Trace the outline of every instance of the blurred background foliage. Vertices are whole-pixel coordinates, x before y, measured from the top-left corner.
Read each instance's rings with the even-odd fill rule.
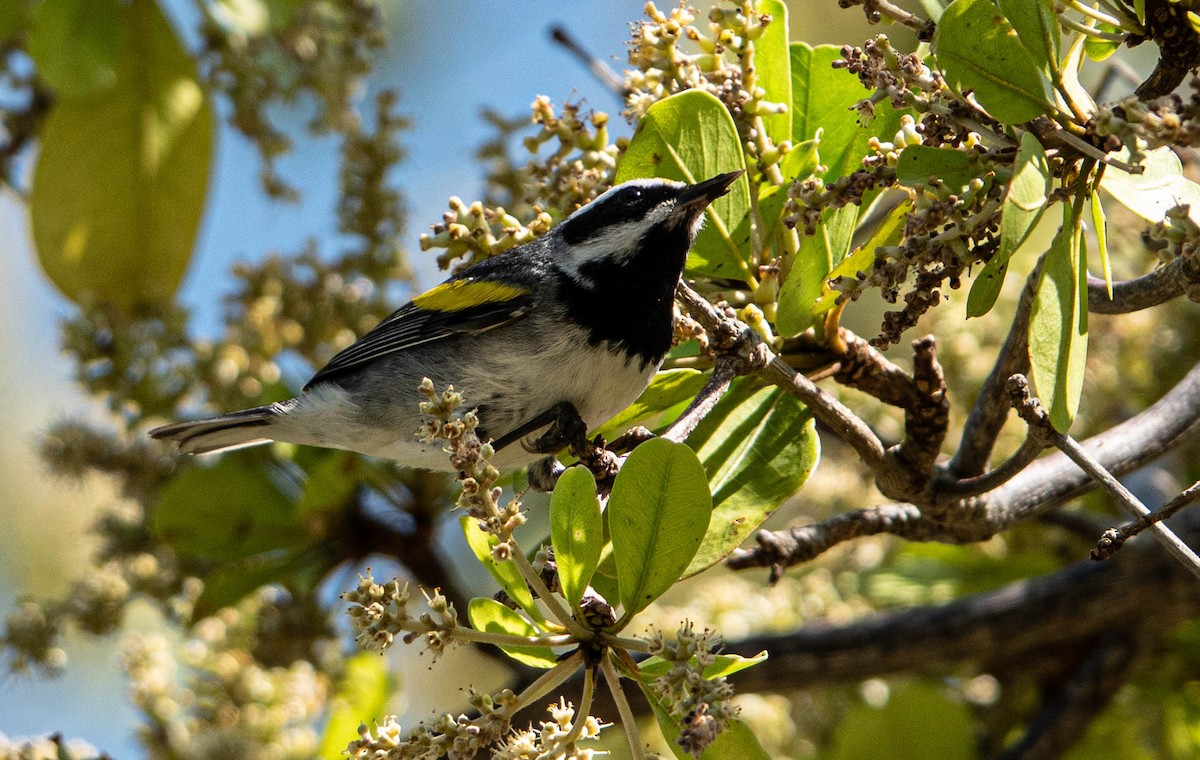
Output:
[[[368,562],[431,584],[451,580],[463,590],[490,587],[445,513],[447,480],[330,452],[267,448],[225,458],[190,484],[188,463],[143,438],[144,423],[209,408],[230,409],[285,397],[317,367],[419,287],[436,281],[434,255],[418,252],[418,233],[443,216],[447,196],[512,201],[510,171],[537,94],[616,114],[622,104],[546,36],[549,23],[561,20],[590,48],[621,68],[628,22],[642,16],[642,3],[500,5],[371,3],[361,0],[104,0],[10,0],[0,5],[4,150],[0,150],[0,242],[7,271],[0,292],[0,386],[9,408],[0,443],[5,468],[0,503],[7,545],[0,554],[0,610],[7,615],[9,677],[0,682],[0,731],[12,738],[63,734],[118,757],[337,757],[363,718],[398,712],[410,722],[436,710],[465,710],[463,672],[483,691],[501,686],[507,671],[475,650],[457,649],[432,667],[411,652],[350,655],[334,598]],[[821,621],[847,622],[875,610],[939,603],[1061,568],[1087,553],[1088,540],[1053,524],[1023,524],[979,546],[909,544],[879,536],[845,545],[767,588],[760,577],[717,569],[681,584],[644,613],[645,622],[672,631],[683,616],[717,628],[729,639]],[[987,674],[966,671],[942,679],[896,678],[739,696],[744,717],[774,758],[979,757],[1015,734],[1036,699],[1037,681],[1000,683]],[[1175,629],[1069,757],[1191,758],[1200,754],[1200,622]],[[1147,312],[1093,320],[1087,395],[1076,424],[1081,437],[1145,407],[1180,378],[1200,349],[1193,306],[1176,302]],[[1016,289],[1008,288],[994,312],[967,323],[964,291],[922,317],[917,334],[936,333],[952,399],[952,425],[959,425],[1006,329]],[[801,495],[776,512],[768,526],[810,521],[883,500],[851,452],[827,440],[823,461]],[[857,45],[877,32],[858,14],[815,0],[789,3],[790,40]],[[1137,478],[1150,503],[1200,477],[1200,458],[1185,452]],[[900,420],[864,394],[836,387],[839,396],[890,441],[901,438]],[[877,333],[886,304],[870,292],[842,320],[863,336]],[[223,501],[213,485],[258,494],[255,514],[196,513]],[[1117,216],[1110,224],[1110,249],[1141,251],[1140,223]],[[412,536],[434,536],[435,552],[382,566]],[[30,749],[0,737],[0,757],[55,756],[49,739]],[[1050,243],[1056,225],[1043,223],[1016,256],[1030,261]],[[1152,256],[1113,256],[1116,278],[1140,274]],[[1091,496],[1077,510],[1110,523],[1118,518],[1104,499]],[[1140,48],[1122,59],[1144,77],[1154,65],[1154,51]],[[904,28],[888,27],[895,47],[911,50],[916,38]],[[1024,431],[1012,424],[1000,448],[1015,449]],[[138,505],[151,498],[159,505],[151,523]],[[61,756],[92,757],[92,748],[75,745]],[[628,136],[631,126],[613,117],[606,128]],[[545,527],[531,499],[531,533]],[[263,581],[286,582],[251,594]],[[1103,73],[1089,63],[1089,85]]]

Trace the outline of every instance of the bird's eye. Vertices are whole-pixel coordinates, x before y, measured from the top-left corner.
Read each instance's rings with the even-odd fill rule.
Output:
[[[629,188],[627,193],[626,202],[632,205],[633,204],[639,202],[643,196],[643,192],[639,187]]]

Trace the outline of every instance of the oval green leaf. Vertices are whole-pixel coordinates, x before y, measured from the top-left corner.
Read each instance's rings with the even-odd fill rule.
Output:
[[[738,655],[716,655],[712,663],[704,668],[702,676],[706,679],[728,676],[763,662],[768,658],[768,652],[764,650],[752,657],[745,657]],[[648,685],[656,678],[667,674],[675,664],[664,659],[660,656],[652,656],[638,663],[638,672],[643,682]]]
[[[999,295],[1011,256],[1028,237],[1044,211],[1051,188],[1051,176],[1044,150],[1035,135],[1023,131],[1019,150],[1014,162],[1013,173],[1002,208],[1000,246],[975,279],[968,297],[967,317],[978,317],[990,311]]]
[[[906,200],[889,212],[868,240],[853,253],[847,257],[822,281],[821,294],[811,312],[815,315],[823,314],[835,305],[839,292],[829,285],[829,281],[835,281],[842,277],[854,277],[860,272],[867,272],[873,265],[877,247],[895,245],[901,240],[911,205],[910,201]]]
[[[565,597],[573,606],[577,607],[598,565],[604,542],[603,524],[593,475],[585,467],[568,467],[559,478],[552,493],[550,509],[551,537],[560,583]]]
[[[980,164],[975,153],[951,148],[943,148],[920,145],[908,146],[901,152],[896,165],[896,174],[900,184],[910,187],[922,187],[941,184],[955,192],[961,192],[971,180],[988,170]]]
[[[694,369],[676,369],[659,371],[648,386],[636,401],[602,426],[597,432],[608,440],[638,424],[646,424],[653,429],[656,423],[651,419],[659,416],[679,403],[690,400],[702,389],[708,379],[706,374]]]
[[[1052,0],[1000,0],[999,6],[1012,25],[1021,43],[1033,61],[1041,70],[1048,80],[1053,81],[1052,72],[1057,68],[1061,50],[1061,32],[1057,17],[1054,11]]]
[[[862,124],[855,104],[871,95],[855,75],[841,68],[834,69],[832,63],[841,57],[841,48],[831,45],[812,47],[801,42],[790,45],[793,105],[792,138],[795,145],[816,138],[820,130],[820,158],[826,169],[822,176],[828,181],[851,173],[860,168],[863,157],[869,152],[868,143],[872,137],[889,140],[899,127],[900,114],[886,101],[877,105],[873,116]]]
[[[788,37],[788,9],[782,0],[758,0],[755,10],[760,14],[768,14],[773,18],[758,40],[754,42],[754,68],[757,75],[757,84],[765,90],[765,100],[783,105],[786,110],[777,114],[764,114],[761,118],[769,138],[777,145],[792,138],[792,83]]]
[[[1047,253],[1031,313],[1028,335],[1032,374],[1038,395],[1055,429],[1063,434],[1069,429],[1077,412],[1083,386],[1088,343],[1087,274],[1085,251],[1081,247],[1081,235],[1074,221],[1069,207],[1064,207],[1064,224]]]
[[[484,598],[473,598],[468,604],[468,618],[475,630],[521,637],[531,637],[541,635],[532,623],[517,612],[492,599]],[[536,668],[548,669],[557,665],[557,658],[552,649],[545,646],[501,646],[500,648],[513,659]]]
[[[857,223],[858,208],[851,203],[836,209],[826,209],[822,214],[822,221],[814,235],[804,237],[782,284],[777,304],[776,326],[781,335],[790,336],[803,332],[815,323],[817,315],[824,310],[817,310],[817,302],[823,291],[831,271],[845,261]]]
[[[1007,124],[1019,124],[1053,111],[1054,95],[1049,80],[1022,43],[1010,22],[991,0],[956,0],[947,7],[938,25],[934,45],[938,63],[949,86],[961,94],[971,90],[978,104],[996,119]]]
[[[45,0],[34,7],[27,45],[39,75],[54,91],[59,98],[69,99],[82,97],[108,89],[116,82],[117,73],[118,41],[123,10],[118,0]],[[18,8],[21,2],[12,2]]]
[[[1200,185],[1184,177],[1181,161],[1168,145],[1146,152],[1142,163],[1143,173],[1131,174],[1111,165],[1107,166],[1100,187],[1140,217],[1152,223],[1162,222],[1167,211],[1178,205],[1190,205],[1190,218],[1200,224]],[[1113,155],[1125,162],[1129,159],[1127,148]]]
[[[460,525],[469,546],[479,561],[488,571],[513,602],[526,612],[536,619],[541,620],[542,616],[535,603],[532,594],[519,570],[512,561],[498,562],[493,556],[492,550],[499,542],[495,536],[485,532],[479,527],[478,522],[465,515],[459,518]]]
[[[635,448],[616,477],[607,510],[621,602],[624,606],[626,619],[649,604],[678,580],[697,552],[709,524],[713,504],[704,469],[695,453],[685,445],[657,437]]]
[[[706,471],[713,502],[712,516],[700,547],[683,574],[691,575],[721,560],[739,545],[788,498],[800,489],[819,460],[820,443],[810,411],[793,397],[776,388],[757,388],[747,379],[739,379],[686,441],[696,452]]]
[[[702,90],[688,90],[656,102],[640,121],[617,170],[615,184],[636,178],[659,177],[693,183],[727,172],[745,169],[744,156],[733,120],[725,106],[714,95]],[[733,183],[728,193],[710,204],[706,212],[706,223],[698,235],[687,262],[689,271],[716,277],[739,279],[753,284],[757,281],[748,261],[750,210],[749,183],[744,175]]]
[[[169,300],[179,286],[191,254],[205,198],[213,149],[214,117],[211,102],[198,82],[195,66],[154,0],[133,0],[119,9],[114,83],[100,94],[57,102],[43,126],[29,203],[32,234],[40,263],[52,282],[68,297],[78,301],[90,294],[129,310],[138,304]]]

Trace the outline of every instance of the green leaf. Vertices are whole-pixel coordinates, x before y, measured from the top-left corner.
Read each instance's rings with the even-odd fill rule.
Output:
[[[218,561],[233,561],[271,550],[296,546],[307,538],[305,530],[296,519],[291,501],[265,466],[226,456],[212,467],[192,467],[163,487],[152,516],[153,529],[156,535],[181,553]]]
[[[991,310],[1000,292],[1011,255],[1025,241],[1044,212],[1051,187],[1051,176],[1044,150],[1035,136],[1028,132],[1023,132],[1019,151],[1015,159],[1013,173],[1002,208],[1000,245],[997,251],[984,267],[973,283],[968,299],[967,317],[981,316]]]
[[[1024,48],[1049,81],[1053,81],[1052,71],[1056,68],[1060,57],[1061,45],[1061,32],[1057,17],[1054,11],[1052,0],[999,0],[999,7],[1014,28]]]
[[[392,694],[393,684],[388,669],[388,660],[375,653],[362,652],[347,659],[336,689],[329,706],[329,716],[317,755],[324,760],[339,760],[345,757],[345,751],[348,744],[359,737],[358,726],[383,717]]]
[[[860,124],[855,104],[871,95],[854,74],[842,69],[833,69],[832,62],[842,57],[840,48],[830,45],[811,47],[803,43],[794,43],[790,46],[793,102],[792,141],[797,145],[820,135],[819,151],[822,162],[827,168],[823,176],[827,181],[847,175],[860,168],[862,159],[868,152],[868,143],[873,136],[888,140],[899,128],[900,114],[886,101],[877,105],[873,116],[864,124]]]
[[[941,16],[944,12],[946,7],[942,0],[918,0],[920,6],[927,16],[936,23],[940,20]]]
[[[740,544],[789,497],[801,488],[819,460],[820,442],[809,410],[793,397],[776,388],[756,388],[748,379],[738,379],[687,440],[700,459],[707,475],[713,503],[712,515],[702,544],[684,573],[691,575],[721,560]]]
[[[541,635],[536,627],[517,612],[492,599],[486,598],[473,598],[468,605],[468,618],[475,630],[521,637],[531,637]],[[500,648],[513,659],[535,668],[549,669],[557,665],[557,658],[552,649],[545,646],[501,646]]]
[[[948,699],[936,685],[917,681],[897,686],[886,705],[881,708],[861,704],[847,711],[834,732],[827,757],[831,760],[858,760],[869,757],[873,760],[907,760],[911,758],[936,758],[940,760],[976,760],[974,722],[968,706],[962,702]]]
[[[1088,35],[1084,41],[1084,51],[1089,58],[1096,61],[1102,61],[1108,58],[1120,48],[1121,43],[1116,41],[1100,39]],[[1113,34],[1119,31],[1115,26],[1101,21],[1096,26],[1097,31]]]
[[[1146,152],[1142,164],[1145,171],[1141,174],[1131,174],[1111,165],[1107,167],[1100,187],[1136,214],[1153,223],[1162,222],[1168,210],[1178,205],[1186,204],[1190,206],[1190,217],[1200,224],[1200,186],[1183,176],[1182,164],[1170,147],[1166,146]],[[1127,148],[1113,155],[1123,161],[1129,161]]]
[[[498,562],[493,556],[492,550],[499,542],[495,535],[483,531],[476,521],[465,515],[459,518],[460,525],[469,546],[479,561],[488,571],[513,602],[532,617],[541,621],[542,617],[535,603],[532,594],[519,570],[513,561]]]
[[[1097,191],[1094,188],[1090,200],[1093,225],[1097,240],[1097,248],[1108,297],[1111,301],[1113,295],[1112,273],[1107,244],[1107,224],[1105,212]]]
[[[939,65],[949,86],[961,94],[973,90],[975,99],[991,116],[1007,124],[1019,124],[1053,111],[1054,94],[1049,81],[1015,33],[1012,25],[990,0],[956,0],[948,6],[938,25],[934,45]]]
[[[687,90],[654,103],[640,121],[617,170],[614,183],[645,177],[659,177],[693,183],[727,172],[745,169],[743,152],[732,117],[719,99],[704,90]],[[687,262],[690,271],[715,277],[740,279],[752,284],[756,279],[747,260],[750,216],[749,184],[744,175],[734,182],[728,193],[710,204],[706,212],[707,222],[698,235]]]
[[[842,261],[822,282],[821,296],[813,309],[814,314],[822,314],[834,307],[839,292],[829,285],[829,281],[835,281],[842,277],[854,277],[860,272],[868,272],[872,268],[877,247],[896,245],[902,237],[909,212],[911,208],[911,202],[906,200],[893,209],[884,219],[868,240],[853,253]]]
[[[737,655],[717,655],[712,663],[705,667],[702,674],[703,678],[710,680],[715,678],[728,676],[763,662],[768,658],[768,654],[765,650],[752,657],[748,658]],[[648,684],[658,677],[666,675],[671,669],[674,663],[667,661],[660,656],[652,656],[638,663],[639,674],[644,682]]]
[[[28,42],[28,51],[37,68],[38,74],[62,99],[80,98],[113,87],[117,77],[118,44],[123,10],[118,0],[44,0],[34,8]]]
[[[709,525],[712,501],[703,467],[693,451],[685,445],[657,437],[642,444],[631,453],[615,479],[607,510],[621,602],[624,606],[626,619],[645,607],[677,581],[696,553]]]
[[[845,260],[857,222],[858,208],[850,203],[838,209],[826,209],[822,214],[822,222],[817,228],[816,234],[802,238],[800,248],[782,284],[777,304],[776,326],[780,334],[787,336],[799,334],[812,326],[818,313],[817,302],[823,291],[830,272]]]
[[[693,398],[703,387],[707,380],[706,374],[694,369],[676,369],[661,371],[656,374],[650,384],[636,401],[602,426],[598,432],[609,440],[634,425],[649,422],[651,417],[659,415],[679,403]]]
[[[896,166],[896,175],[901,184],[910,187],[923,187],[939,183],[956,192],[965,188],[970,181],[987,170],[979,164],[975,153],[949,148],[942,148],[919,145],[906,147],[900,154]]]
[[[319,545],[275,550],[254,555],[222,565],[204,579],[204,587],[193,608],[192,619],[199,620],[209,616],[226,607],[232,606],[248,595],[269,584],[285,581],[298,572],[315,569],[321,577],[329,568]]]
[[[170,300],[187,268],[204,203],[213,149],[214,115],[210,101],[198,81],[194,64],[154,0],[132,0],[117,10],[115,81],[108,89],[88,97],[65,99],[55,104],[41,131],[41,149],[35,166],[30,201],[31,228],[39,260],[51,281],[68,297],[78,301],[89,292],[129,310],[138,304]]]
[[[788,38],[788,9],[782,0],[757,0],[756,12],[771,14],[772,19],[759,39],[754,42],[754,68],[757,74],[757,84],[765,90],[765,100],[785,105],[786,109],[783,113],[762,115],[762,121],[768,137],[777,145],[792,138],[792,84]]]
[[[1081,248],[1079,231],[1069,207],[1064,207],[1063,226],[1047,253],[1031,313],[1028,336],[1033,379],[1039,396],[1056,430],[1064,434],[1070,427],[1076,414],[1083,387],[1088,337],[1088,326],[1085,252]]]
[[[570,467],[560,476],[553,491],[550,508],[551,538],[563,594],[573,607],[577,607],[599,563],[601,551],[604,544],[603,525],[594,477],[585,467]]]

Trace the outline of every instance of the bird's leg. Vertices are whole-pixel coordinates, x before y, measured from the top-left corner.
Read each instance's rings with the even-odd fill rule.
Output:
[[[586,427],[573,404],[569,402],[562,402],[531,418],[503,436],[492,442],[494,450],[498,451],[547,425],[551,425],[549,430],[531,443],[521,442],[522,447],[531,453],[541,453],[550,454],[561,450],[569,445],[575,445],[586,441]]]
[[[530,442],[522,441],[521,446],[530,453],[552,454],[569,447],[577,455],[588,446],[586,424],[580,416],[575,406],[569,402],[560,402],[546,412],[533,419],[551,423],[550,428],[538,438]],[[533,430],[542,425],[537,425]]]

